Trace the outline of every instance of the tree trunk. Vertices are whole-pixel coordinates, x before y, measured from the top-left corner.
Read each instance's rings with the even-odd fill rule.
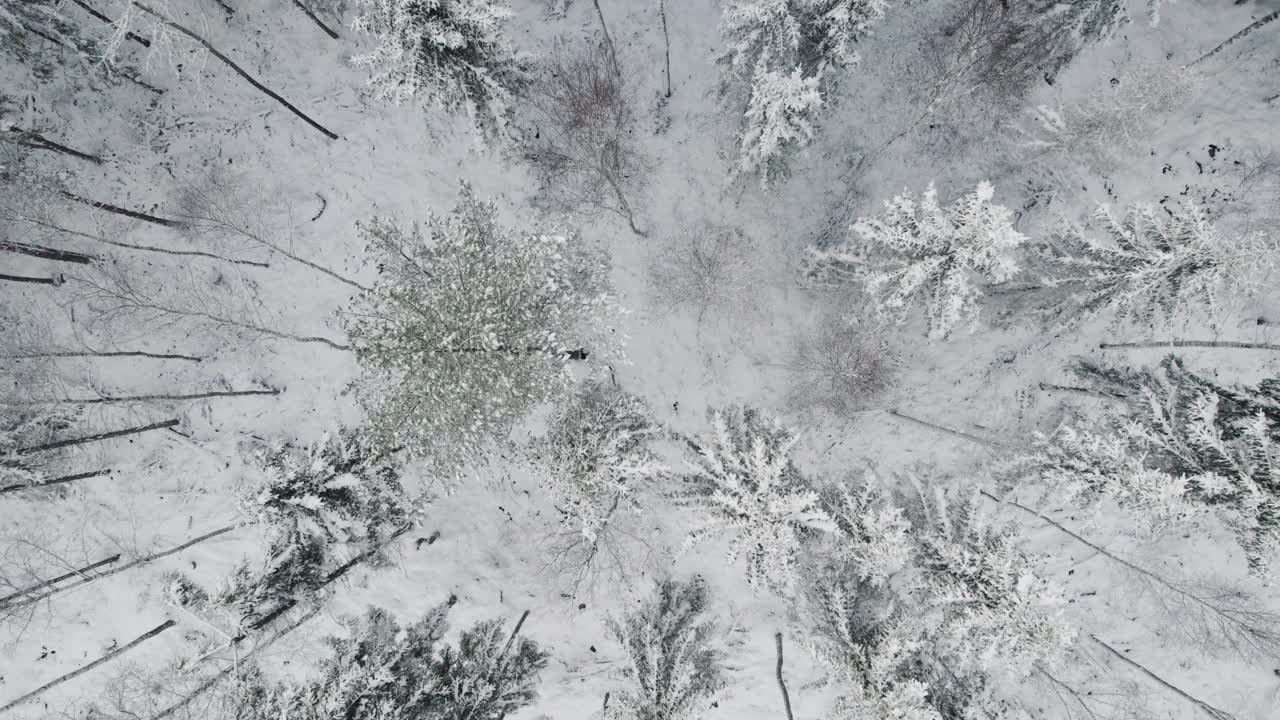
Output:
[[[57,286],[63,284],[64,280],[61,275],[54,277],[39,277],[19,276],[4,274],[0,274],[0,281],[16,282],[21,283],[45,284]]]
[[[234,8],[225,1],[227,0],[213,0],[228,17],[234,16],[235,12]]]
[[[1065,392],[1090,396],[1110,400],[1123,400],[1128,396],[1114,394],[1082,387],[1070,386],[1065,386],[1040,382],[1039,387],[1042,391],[1053,392]]]
[[[1199,699],[1194,697],[1162,678],[1092,634],[1088,637],[1114,656],[1130,666],[1138,670],[1162,686],[1172,691],[1191,703],[1215,720],[1235,720],[1234,716]]]
[[[136,357],[165,360],[178,360],[198,363],[204,361],[204,357],[175,354],[152,353],[141,351],[111,351],[107,352],[87,351],[49,351],[47,352],[33,352],[10,354],[0,354],[0,359],[66,358],[79,357]]]
[[[514,354],[563,354],[568,360],[584,360],[588,358],[590,352],[582,348],[564,351],[527,345],[524,349],[516,348],[509,348],[505,346],[499,346],[495,348],[466,347],[433,351],[430,352],[451,354],[458,353],[483,353]]]
[[[181,222],[127,209],[82,197],[68,191],[62,191],[62,195],[71,200],[99,209],[123,216],[167,227],[182,227]]]
[[[79,237],[128,250],[160,253],[177,256],[196,257],[203,257],[219,261],[265,268],[270,267],[269,263],[236,259],[200,251],[173,250],[151,246],[131,244],[104,238],[93,234],[71,229],[49,222],[34,218],[20,217],[15,220],[39,227],[43,227],[72,236]]]
[[[229,397],[267,395],[275,396],[280,394],[280,389],[265,389],[267,390],[211,391],[202,393],[180,394],[166,394],[123,396],[104,396],[96,398],[86,398],[78,399],[72,398],[47,401],[0,401],[0,405],[7,406],[29,406],[53,404],[103,404],[121,402],[160,401],[177,401]]]
[[[5,604],[14,599],[73,577],[79,576],[83,577],[85,572],[118,561],[122,555],[116,554],[97,562],[84,566],[50,579],[0,598],[0,609]]]
[[[609,32],[598,0],[593,0],[594,5],[602,30],[606,47],[608,51],[611,63],[616,76],[621,78],[620,66],[616,56],[616,51]]]
[[[99,470],[75,474],[56,478],[43,482],[27,484],[28,483],[18,483],[0,487],[0,494],[32,489],[38,489],[56,485],[68,483],[84,479],[105,475],[111,472],[108,468]]]
[[[659,0],[659,4],[661,24],[664,37],[665,81],[665,97],[669,99],[672,95],[671,73],[670,64],[670,44],[666,13],[665,10],[665,0]]]
[[[54,261],[81,264],[89,264],[97,259],[93,257],[75,252],[42,247],[19,242],[0,239],[0,251],[6,251]]]
[[[0,707],[0,713],[9,710],[33,698],[58,685],[74,678],[136,647],[147,640],[158,635],[176,624],[173,620],[166,620],[165,622],[155,627],[127,644],[112,651],[92,662],[74,671],[56,679]]]
[[[101,165],[103,161],[102,157],[79,151],[50,140],[35,132],[14,128],[9,130],[18,136],[17,143],[27,148],[48,150],[91,162]]]
[[[20,455],[56,449],[109,439],[138,434],[158,429],[163,429],[178,426],[179,419],[171,419],[165,421],[148,425],[122,429],[86,436],[55,441],[35,446],[20,448],[13,452]]]
[[[318,123],[283,98],[268,88],[219,51],[201,36],[185,27],[167,18],[160,12],[143,3],[136,0],[131,0],[133,5],[153,16],[161,23],[183,34],[199,43],[211,54],[223,62],[250,84],[261,92],[272,98],[300,118],[332,140],[337,140],[339,136]]]
[[[327,26],[321,19],[300,0],[293,0],[293,4],[300,9],[323,31],[333,39],[339,39],[339,34]]]
[[[12,605],[10,609],[15,609],[36,603],[59,593],[76,588],[81,587],[98,579],[120,573],[141,565],[170,556],[203,542],[236,529],[237,525],[229,525],[207,533],[170,549],[139,558],[105,572],[86,578],[82,578],[79,582],[71,584],[61,588],[53,588],[37,596],[30,597]]]
[[[909,421],[913,423],[972,441],[990,447],[1008,447],[1005,443],[980,437],[961,431],[939,425],[904,414],[895,409],[892,409],[887,412],[896,417]]]
[[[783,636],[781,632],[775,633],[776,654],[777,658],[776,667],[776,677],[782,696],[787,720],[794,720],[789,695],[783,677]]]
[[[1231,44],[1239,40],[1254,31],[1275,20],[1280,17],[1280,8],[1264,16],[1229,38],[1210,51],[1186,66],[1184,67],[1191,67],[1218,53]]]
[[[1144,341],[1140,342],[1104,343],[1099,344],[1099,349],[1146,348],[1179,347],[1222,348],[1249,349],[1280,350],[1280,344],[1242,342],[1232,341],[1170,340],[1165,341]]]
[[[109,25],[115,25],[111,19],[88,4],[83,0],[72,0],[75,4],[79,6],[95,18]],[[149,40],[138,36],[131,32],[126,32],[126,38],[137,43],[146,48],[150,48],[151,44]]]

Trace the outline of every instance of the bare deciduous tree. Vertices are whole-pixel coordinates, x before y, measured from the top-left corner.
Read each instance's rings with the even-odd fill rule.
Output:
[[[668,313],[684,306],[694,310],[699,322],[708,314],[740,309],[753,295],[758,279],[752,257],[755,250],[754,242],[738,228],[714,224],[703,221],[669,238],[656,249],[650,272],[650,283],[657,307]]]
[[[887,349],[868,334],[868,330],[834,312],[820,319],[816,326],[795,341],[789,365],[793,378],[792,400],[802,406],[821,406],[838,415],[864,409],[866,402],[888,389],[891,385],[895,364]]]
[[[535,118],[536,130],[522,152],[532,168],[544,201],[556,209],[585,212],[610,212],[621,216],[638,236],[647,235],[637,225],[633,204],[645,186],[648,165],[642,154],[635,133],[635,117],[629,92],[620,73],[613,71],[613,61],[606,48],[590,42],[577,48],[558,44],[534,81],[528,96]]]

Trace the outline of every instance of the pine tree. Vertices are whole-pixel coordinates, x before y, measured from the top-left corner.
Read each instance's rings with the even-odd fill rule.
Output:
[[[320,679],[306,683],[271,684],[258,672],[247,673],[237,689],[237,720],[332,720],[497,720],[534,702],[537,678],[547,662],[547,655],[533,641],[521,638],[511,653],[507,649],[501,621],[484,621],[463,632],[456,648],[443,645],[448,605],[439,605],[415,623],[402,627],[382,608],[370,608],[364,617],[349,624],[350,637],[327,639],[332,655],[323,661]]]
[[[962,322],[976,329],[983,293],[978,281],[999,282],[1009,279],[1019,270],[1012,254],[1026,239],[1012,226],[1012,214],[1007,208],[993,203],[994,189],[986,182],[948,207],[940,207],[932,184],[920,199],[908,191],[885,203],[886,209],[878,218],[861,218],[852,226],[850,239],[835,247],[810,250],[806,259],[807,273],[820,280],[831,281],[860,276],[876,310],[902,323],[917,298],[923,298],[930,338],[945,338]]]
[[[1176,356],[1167,356],[1157,368],[1126,372],[1091,363],[1077,362],[1076,370],[1083,378],[1126,398],[1131,410],[1131,431],[1149,454],[1146,465],[1157,471],[1183,477],[1182,496],[1189,505],[1215,511],[1236,533],[1253,573],[1269,573],[1280,541],[1280,447],[1280,379],[1268,378],[1255,387],[1219,385],[1187,370]]]
[[[715,622],[707,618],[708,589],[700,577],[688,582],[668,579],[658,581],[653,595],[637,609],[620,618],[610,618],[608,627],[626,654],[632,687],[616,695],[605,711],[605,720],[692,720],[709,698],[724,685],[723,654],[714,644]]]
[[[831,532],[835,526],[809,482],[791,460],[790,453],[799,436],[753,408],[738,406],[710,413],[714,434],[698,446],[698,457],[686,479],[687,486],[678,499],[705,511],[702,520],[685,541],[686,550],[713,532],[728,530],[735,532],[729,547],[729,563],[745,555],[748,584],[788,595],[794,587],[802,538],[817,531]]]
[[[371,72],[369,83],[375,96],[398,104],[418,97],[427,107],[438,107],[450,112],[464,112],[485,138],[506,137],[515,99],[528,80],[529,61],[515,51],[503,31],[513,12],[498,0],[355,0],[356,16],[352,23],[353,32],[373,35],[379,44],[372,51],[352,57],[352,63]]]
[[[824,493],[824,506],[836,528],[836,548],[830,555],[839,559],[859,581],[875,587],[884,583],[894,574],[910,566],[912,559],[912,544],[909,538],[911,524],[902,511],[879,487],[874,477],[869,474],[856,489],[844,482]]]
[[[735,175],[759,173],[762,187],[767,187],[772,182],[785,175],[787,152],[790,148],[807,146],[815,136],[815,119],[822,106],[822,99],[817,78],[804,78],[799,67],[789,72],[779,72],[767,69],[767,56],[762,56],[754,80],[739,139],[740,149]]]
[[[1032,558],[1020,550],[1014,525],[992,526],[982,514],[976,491],[955,502],[938,490],[930,497],[920,490],[917,561],[923,572],[922,599],[939,617],[934,652],[956,672],[998,673],[1020,678],[1027,676],[1038,662],[1052,663],[1074,641],[1075,631],[1061,616],[1064,601],[1057,588],[1033,571]]]
[[[570,386],[569,362],[588,356],[582,343],[596,342],[590,352],[608,355],[611,343],[607,326],[617,308],[608,282],[608,256],[576,234],[541,230],[520,234],[498,225],[496,205],[476,198],[464,183],[459,204],[447,214],[428,216],[428,234],[375,220],[359,228],[381,273],[375,286],[355,299],[345,322],[364,373],[355,390],[370,419],[370,434],[383,447],[404,447],[411,455],[429,458],[443,468],[454,468],[479,457],[487,445],[503,439],[536,405],[563,396]]]
[[[744,96],[749,99],[739,136],[741,155],[737,164],[739,173],[760,172],[764,184],[782,173],[787,153],[807,145],[813,138],[816,113],[826,99],[830,105],[838,69],[858,65],[859,59],[854,47],[885,14],[889,0],[737,0],[726,7],[722,20],[722,34],[729,47],[719,60],[728,68],[723,84],[724,95],[737,86],[746,86]]]
[[[1247,239],[1233,243],[1220,236],[1201,208],[1188,200],[1168,212],[1151,205],[1135,204],[1120,218],[1105,206],[1100,206],[1095,216],[1110,240],[1104,242],[1076,225],[1059,232],[1050,242],[1035,248],[1043,265],[1041,282],[1047,287],[1064,288],[1072,293],[1067,299],[1044,308],[1048,316],[1066,324],[1111,308],[1117,319],[1146,324],[1181,313],[1197,300],[1215,308],[1218,285],[1245,286],[1258,266],[1273,263],[1273,251]]]
[[[647,443],[660,432],[643,400],[612,385],[592,380],[583,384],[571,401],[559,406],[550,420],[548,433],[533,445],[535,460],[544,472],[543,486],[555,499],[564,531],[579,534],[589,543],[596,543],[618,510],[641,511],[636,495],[638,484],[665,474],[667,470]]]

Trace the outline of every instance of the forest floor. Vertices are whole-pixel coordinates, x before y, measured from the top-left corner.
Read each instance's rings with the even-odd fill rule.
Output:
[[[614,368],[620,386],[649,400],[658,419],[680,432],[705,432],[707,408],[743,402],[771,410],[804,432],[800,466],[835,476],[930,467],[949,478],[978,478],[999,450],[1054,425],[1067,402],[1087,413],[1095,401],[1043,393],[1038,384],[1064,382],[1068,357],[1098,354],[1098,342],[1182,337],[1280,343],[1275,287],[1171,327],[1119,329],[1102,320],[1057,336],[993,309],[978,332],[931,344],[913,324],[884,339],[898,361],[895,388],[855,414],[839,417],[793,398],[790,364],[797,341],[827,313],[858,310],[851,299],[797,285],[799,252],[898,192],[932,183],[951,198],[988,179],[1008,207],[1024,206],[1022,165],[991,132],[990,109],[958,104],[929,112],[911,97],[914,38],[928,25],[927,13],[894,12],[861,49],[864,65],[851,73],[817,143],[793,164],[791,178],[766,191],[751,181],[728,184],[734,121],[716,102],[717,1],[668,2],[673,96],[664,104],[659,4],[600,2],[636,99],[653,171],[641,208],[642,239],[610,215],[576,218],[584,233],[609,245],[625,316],[628,364]],[[191,0],[184,20],[341,138],[331,142],[211,59],[198,67],[179,57],[148,76],[168,91],[157,100],[130,84],[70,103],[18,67],[2,70],[13,97],[41,97],[24,110],[38,124],[58,119],[61,138],[108,157],[100,167],[52,157],[87,194],[163,216],[174,213],[185,186],[202,186],[213,173],[241,192],[246,211],[296,254],[360,282],[371,281],[353,225],[376,215],[410,223],[453,206],[460,178],[497,203],[513,227],[532,223],[532,181],[520,164],[476,147],[464,121],[368,99],[348,29],[334,42],[287,3],[240,0],[230,18],[205,0]],[[423,473],[410,473],[412,491],[432,493],[415,529],[392,546],[388,565],[352,570],[317,616],[257,654],[268,672],[306,672],[341,619],[374,603],[410,620],[454,594],[451,627],[532,611],[522,631],[552,653],[538,702],[518,718],[587,718],[623,683],[621,651],[607,635],[603,619],[635,602],[656,573],[700,573],[711,582],[732,671],[707,718],[780,718],[773,636],[793,619],[788,602],[751,591],[715,542],[675,559],[690,518],[656,499],[634,523],[625,576],[577,584],[547,558],[556,518],[533,478],[517,464],[497,458],[448,491]],[[199,364],[131,359],[58,361],[69,395],[188,392],[216,389],[278,388],[279,395],[104,407],[93,412],[96,424],[180,418],[183,435],[160,431],[76,451],[75,467],[115,469],[54,495],[23,493],[0,497],[0,561],[43,577],[119,552],[137,558],[237,522],[233,488],[249,474],[240,447],[253,438],[312,440],[360,417],[346,388],[359,372],[351,354],[320,343],[248,336],[141,317],[78,330],[85,342],[211,355]],[[10,718],[82,717],[88,704],[132,700],[153,712],[173,702],[165,683],[193,683],[236,661],[228,652],[183,672],[174,663],[219,643],[219,630],[166,604],[159,592],[163,573],[179,569],[210,585],[262,547],[251,529],[239,528],[175,554],[37,603],[0,638],[0,705],[65,674],[172,618],[178,625],[123,656],[8,712]],[[1032,235],[1058,215],[1080,219],[1093,202],[1150,202],[1239,184],[1238,162],[1252,164],[1280,140],[1280,43],[1269,29],[1203,63],[1200,87],[1126,147],[1109,147],[1104,171],[1050,209],[1027,210],[1018,229]],[[1177,640],[1150,596],[1097,554],[1034,519],[1027,524],[1028,548],[1046,557],[1044,572],[1066,590],[1069,619],[1182,689],[1242,720],[1268,720],[1280,714],[1280,669],[1212,655]],[[134,242],[270,261],[269,269],[121,252],[119,269],[167,296],[298,335],[344,340],[335,314],[356,291],[352,286],[240,239],[212,233],[197,237],[141,222],[124,225],[86,211],[75,222]],[[1187,63],[1249,23],[1256,8],[1186,1],[1167,9],[1157,28],[1138,20],[1110,45],[1089,49],[1031,104],[1073,105],[1142,76],[1143,66]],[[649,273],[669,237],[701,220],[743,229],[750,283],[707,313],[662,307]],[[1244,576],[1244,560],[1229,539],[1213,532],[1146,538],[1106,519],[1044,507],[1054,518],[1145,565],[1191,577]],[[1068,683],[1111,691],[1163,719],[1196,718],[1202,711],[1082,640],[1077,663],[1063,670]],[[522,49],[544,51],[555,36],[592,37],[599,25],[591,2],[577,0],[564,18],[548,18],[541,2],[521,0],[510,28]],[[71,337],[67,314],[91,293],[82,283],[4,288],[10,308],[40,308],[54,337]],[[1280,375],[1274,352],[1188,349],[1187,363],[1233,381]],[[808,657],[795,646],[784,666],[796,718],[818,717],[830,699]],[[1017,691],[1028,707],[1047,717],[1068,716],[1052,687],[1029,682]],[[1256,197],[1223,206],[1224,217],[1276,220]],[[1116,362],[1155,363],[1164,350],[1109,353]],[[20,259],[7,272],[47,274],[59,269],[37,259]],[[893,410],[991,441],[977,442],[904,420]],[[1259,588],[1271,610],[1280,612],[1280,594]]]

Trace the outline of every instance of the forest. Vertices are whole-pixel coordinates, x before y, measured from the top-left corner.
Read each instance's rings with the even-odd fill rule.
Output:
[[[1280,710],[1280,0],[0,0],[0,720],[1276,720]]]

